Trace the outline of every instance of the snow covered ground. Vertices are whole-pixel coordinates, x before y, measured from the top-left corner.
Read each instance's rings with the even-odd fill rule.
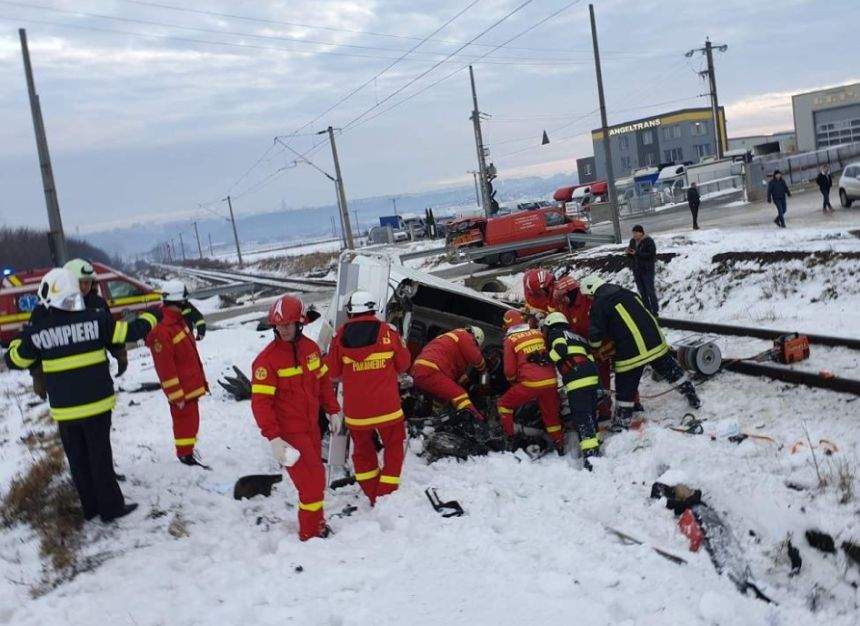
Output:
[[[843,504],[835,477],[843,466],[851,472],[850,485],[860,494],[856,473],[860,450],[860,402],[852,396],[724,373],[699,386],[704,405],[697,415],[711,423],[734,419],[743,430],[772,438],[739,443],[671,431],[688,410],[683,398],[645,377],[641,390],[648,420],[643,430],[610,437],[593,473],[581,471],[577,458],[550,455],[533,462],[524,454],[500,453],[463,462],[444,460],[428,466],[410,446],[401,490],[370,509],[355,485],[328,494],[326,508],[335,536],[302,544],[296,539],[296,492],[287,481],[270,497],[236,503],[230,494],[237,476],[274,471],[269,451],[251,416],[249,402],[235,403],[214,381],[235,363],[245,370],[271,336],[238,319],[208,334],[199,345],[212,393],[202,400],[199,451],[213,472],[182,466],[174,458],[169,414],[163,394],[120,392],[113,437],[117,467],[129,477],[122,490],[142,509],[113,526],[87,523],[84,556],[100,555],[104,563],[34,600],[28,592],[43,576],[34,532],[25,527],[4,528],[0,542],[0,623],[20,625],[315,624],[346,626],[369,624],[514,624],[857,625],[860,573],[843,555],[824,555],[807,546],[803,532],[816,527],[841,541],[860,541],[860,507],[856,498]],[[857,241],[827,230],[734,235],[728,248],[713,231],[657,238],[658,249],[682,254],[661,268],[658,289],[666,296],[666,314],[712,320],[728,313],[740,323],[751,304],[763,298],[767,277],[756,274],[735,289],[719,291],[727,277],[713,273],[711,255],[726,250],[857,249]],[[704,500],[723,515],[748,558],[756,580],[777,605],[741,596],[729,580],[717,574],[705,551],[690,553],[671,511],[649,497],[651,484],[658,479],[702,488]],[[780,317],[760,324],[776,327],[809,325],[809,330],[857,336],[858,284],[841,285],[838,298],[813,303],[813,285],[855,271],[856,267],[811,267],[809,285],[770,298]],[[20,372],[0,372],[0,494],[33,457],[19,438],[34,426],[26,420],[45,406],[27,408],[29,376]],[[117,382],[125,391],[156,379],[147,350],[132,350],[129,371]],[[462,518],[443,519],[432,510],[422,491],[435,486],[443,499],[457,499],[467,512]],[[686,565],[669,562],[646,546],[626,545],[605,529],[607,524],[685,557]],[[804,427],[817,448],[817,459],[832,484],[820,490],[809,447],[791,451],[795,442],[805,438]],[[784,542],[789,535],[802,554],[802,570],[791,578]],[[819,439],[835,442],[838,452],[825,457]],[[350,517],[334,517],[349,504],[359,507]]]

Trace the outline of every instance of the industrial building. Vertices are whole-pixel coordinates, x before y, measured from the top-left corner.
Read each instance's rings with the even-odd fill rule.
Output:
[[[731,137],[728,139],[729,151],[736,151],[741,150],[756,156],[767,154],[778,153],[789,154],[797,151],[797,141],[795,131],[786,131],[765,135],[767,134]]]
[[[798,150],[802,152],[853,142],[860,142],[860,82],[847,85],[792,95],[792,105]]]
[[[716,155],[712,109],[703,107],[682,109],[622,123],[608,128],[615,178],[628,177],[635,169],[669,163],[696,163],[705,157]],[[602,180],[607,178],[602,128],[592,131],[596,178]],[[719,135],[723,151],[728,149],[724,108],[719,108]]]

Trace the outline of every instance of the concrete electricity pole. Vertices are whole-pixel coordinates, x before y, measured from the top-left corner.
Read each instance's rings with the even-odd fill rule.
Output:
[[[184,248],[184,242],[181,231],[179,234],[180,246],[181,254],[183,262],[186,261],[185,249]]]
[[[339,201],[339,205],[347,248],[354,249],[354,242],[342,176],[334,136],[333,129],[330,125],[326,130],[321,132],[327,132],[329,137],[335,169],[335,181]]]
[[[690,50],[684,55],[691,58],[696,52],[700,52],[706,56],[707,64],[707,70],[698,73],[703,77],[707,75],[709,83],[709,94],[711,101],[712,115],[714,130],[715,152],[718,159],[722,159],[724,155],[722,140],[722,134],[720,131],[719,108],[716,84],[713,56],[714,49],[724,53],[729,47],[725,44],[713,45],[707,36],[704,47]]]
[[[481,199],[480,192],[478,184],[478,174],[480,173],[474,170],[470,170],[466,173],[469,173],[473,175],[473,179],[475,188],[476,206],[481,206]]]
[[[478,106],[474,76],[473,69],[470,64],[469,71],[472,97],[473,101],[473,110],[471,116],[475,137],[480,179],[481,205],[486,216],[490,218],[491,210],[490,196],[487,184],[486,150],[483,143],[480,119],[480,112]]]
[[[596,24],[593,4],[589,4],[589,9],[597,82],[603,138],[607,175],[609,202],[615,240],[616,244],[621,242],[620,222],[610,142],[604,94]]]
[[[395,216],[399,215],[398,214],[397,206],[396,201],[396,196],[394,196],[393,198],[392,196],[393,211]]]
[[[232,206],[231,197],[229,194],[226,198],[228,205],[229,211],[237,254],[239,267],[243,269],[243,263],[237,229]]]
[[[19,29],[19,34],[35,135],[48,216],[52,261],[55,266],[61,266],[68,260],[68,256],[50,157],[41,109],[39,97],[36,92],[25,29]]]
[[[207,233],[210,255],[214,257],[214,251],[211,237],[211,233]]]
[[[200,240],[198,228],[197,221],[193,222],[195,236],[197,244],[199,257],[201,260],[203,257],[202,248]]]

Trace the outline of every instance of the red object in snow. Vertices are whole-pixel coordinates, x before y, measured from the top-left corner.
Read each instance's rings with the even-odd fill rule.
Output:
[[[686,509],[679,519],[678,524],[681,531],[689,540],[690,544],[689,548],[691,552],[697,552],[699,549],[704,538],[704,534],[691,509]]]

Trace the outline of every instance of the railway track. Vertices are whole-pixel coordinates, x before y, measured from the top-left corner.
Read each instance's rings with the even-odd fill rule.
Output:
[[[776,380],[860,396],[860,380],[842,377],[826,372],[814,372],[795,369],[788,365],[757,362],[751,359],[726,359],[722,365],[722,369],[750,376],[763,376]],[[685,330],[722,336],[738,336],[772,340],[792,332],[772,329],[738,326],[661,317],[659,321],[662,327],[677,330]],[[811,345],[818,345],[830,347],[841,347],[860,351],[860,340],[856,339],[804,333]]]
[[[266,287],[276,287],[306,293],[332,290],[335,286],[335,281],[322,279],[278,277],[267,275],[233,271],[209,270],[162,264],[159,267],[173,271],[228,284],[233,283],[249,283]]]

